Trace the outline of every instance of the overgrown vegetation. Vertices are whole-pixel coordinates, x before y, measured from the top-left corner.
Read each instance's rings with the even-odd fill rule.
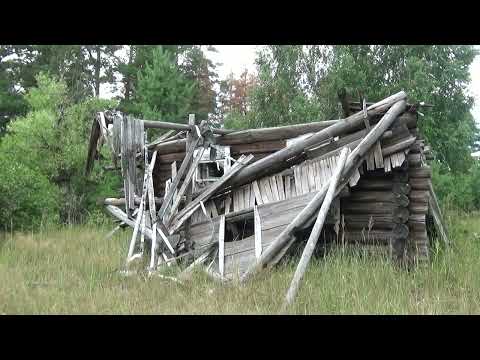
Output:
[[[195,273],[193,278],[179,284],[166,279],[134,276],[124,277],[120,275],[131,231],[120,232],[108,241],[102,238],[111,227],[76,227],[47,228],[39,232],[5,233],[0,238],[0,314],[185,314],[277,314],[295,269],[295,263],[287,264],[272,272],[262,274],[243,285],[222,286],[200,272]],[[453,247],[445,249],[441,248],[433,255],[431,263],[410,272],[397,268],[387,259],[343,253],[341,249],[311,263],[295,302],[288,312],[298,314],[472,314],[480,312],[480,269],[477,264],[480,254],[480,225],[478,213],[468,214],[450,211],[447,215]]]

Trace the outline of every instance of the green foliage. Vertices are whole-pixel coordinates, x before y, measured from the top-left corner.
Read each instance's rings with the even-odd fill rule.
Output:
[[[141,113],[146,119],[154,119],[166,121],[180,121],[185,122],[193,96],[193,83],[185,78],[181,73],[175,63],[173,54],[160,47],[153,49],[151,62],[147,62],[144,69],[138,73],[138,87],[136,95],[136,103],[137,113]]]
[[[89,185],[103,183],[112,184],[114,180],[104,181],[111,176],[100,171],[94,181],[85,179],[83,173],[87,143],[92,120],[96,111],[115,106],[115,102],[91,98],[79,103],[73,103],[68,96],[66,83],[41,73],[36,78],[38,86],[29,90],[25,98],[31,109],[24,117],[15,119],[8,126],[8,134],[0,141],[0,159],[5,166],[1,170],[11,174],[18,170],[24,178],[25,186],[31,186],[35,178],[39,179],[36,188],[42,189],[47,198],[53,193],[58,201],[48,203],[40,201],[35,201],[44,208],[47,214],[55,213],[62,222],[81,222],[91,207],[93,200],[84,194]],[[29,214],[35,219],[39,218],[36,210],[22,193],[21,185],[14,187],[8,195],[18,199],[16,212],[9,215],[14,218],[14,223],[21,224],[23,217]],[[7,188],[9,178],[1,176],[0,183]],[[40,191],[36,196],[44,196]],[[35,220],[34,225],[39,223]]]
[[[37,227],[43,223],[57,222],[59,218],[58,212],[60,207],[60,198],[58,189],[50,182],[46,176],[18,161],[15,157],[0,155],[0,167],[1,171],[0,188],[0,217],[1,231],[19,228],[28,229]]]
[[[450,171],[443,165],[437,162],[432,164],[432,168],[433,172],[432,177],[434,187],[437,195],[444,208],[455,208],[467,211],[471,211],[480,208],[480,163],[477,159],[473,164],[469,170],[463,173],[455,173]]]

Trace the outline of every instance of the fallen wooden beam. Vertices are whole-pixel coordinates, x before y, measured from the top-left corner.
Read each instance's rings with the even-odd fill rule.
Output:
[[[278,172],[290,166],[287,161],[303,153],[305,148],[321,143],[326,140],[337,136],[343,134],[359,125],[363,124],[364,112],[359,112],[328,127],[320,131],[305,139],[296,142],[289,146],[251,164],[243,169],[224,186],[239,186],[265,176],[269,174]],[[395,103],[406,98],[406,93],[402,91],[367,108],[368,117],[379,114],[389,108]],[[383,129],[382,132],[376,139],[384,133],[388,129]],[[402,112],[406,107],[402,107]]]
[[[242,155],[242,157],[231,167],[227,173],[222,176],[219,180],[213,183],[207,188],[190,203],[180,211],[175,217],[171,219],[168,226],[169,228],[169,233],[172,234],[182,225],[184,221],[190,217],[200,206],[200,202],[205,202],[221,187],[233,176],[253,159],[253,154],[246,157]]]
[[[323,227],[324,222],[334,196],[335,192],[346,162],[349,149],[343,149],[334,174],[330,182],[328,189],[314,225],[304,250],[285,298],[284,307],[292,303],[295,296],[299,288],[300,282],[303,277],[316,245]]]

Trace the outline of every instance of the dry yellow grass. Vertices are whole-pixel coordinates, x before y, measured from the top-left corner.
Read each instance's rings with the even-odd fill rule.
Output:
[[[102,239],[108,230],[89,227],[68,227],[27,234],[23,233],[0,235],[0,314],[274,314],[278,313],[295,268],[295,264],[285,265],[271,272],[262,274],[246,284],[221,285],[212,281],[202,273],[195,273],[192,279],[181,285],[168,280],[138,276],[122,277],[119,273],[127,251],[130,231],[121,232],[108,240]],[[433,256],[432,263],[411,273],[398,269],[385,259],[342,254],[338,252],[311,264],[303,281],[295,303],[288,312],[298,314],[413,314],[480,313],[480,221],[477,213],[467,216],[449,215],[450,228],[454,246]]]

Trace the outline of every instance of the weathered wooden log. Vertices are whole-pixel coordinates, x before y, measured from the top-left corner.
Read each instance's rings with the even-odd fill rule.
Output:
[[[395,216],[403,217],[404,216],[408,217],[408,212],[407,208],[398,206],[399,205],[387,202],[369,202],[365,203],[361,202],[344,202],[342,205],[342,210],[344,214],[391,214]]]
[[[230,146],[230,152],[232,155],[249,153],[253,154],[260,153],[271,153],[280,150],[286,146],[286,141],[282,140],[275,140],[273,141],[261,141],[254,143],[236,144]]]
[[[409,235],[409,228],[404,224],[397,224],[397,227],[391,230],[378,230],[350,231],[345,231],[345,240],[348,242],[353,242],[367,244],[377,243],[386,245],[398,240],[402,239],[406,239]]]
[[[305,139],[301,140],[258,161],[246,167],[228,182],[225,186],[239,186],[265,176],[269,174],[278,172],[290,166],[285,162],[289,159],[299,155],[303,152],[305,148],[321,143],[326,140],[342,134],[358,125],[363,123],[364,116],[363,112],[359,112],[328,127],[320,131]],[[406,98],[406,93],[402,91],[371,106],[367,110],[368,116],[372,116],[392,107],[393,105]],[[376,140],[388,129],[381,129],[381,133],[374,135]],[[395,111],[392,121],[399,115],[398,111]],[[404,111],[404,107],[401,108],[397,107],[396,110]],[[392,117],[391,112],[389,117]]]
[[[312,216],[319,208],[325,196],[329,184],[327,182],[312,200],[262,254],[256,263],[249,268],[242,277],[242,280],[246,280],[250,276],[259,271],[273,259],[278,253],[291,244],[292,234],[305,223],[310,220]],[[395,99],[394,104],[349,156],[344,169],[344,174],[349,174],[351,170],[358,167],[358,163],[367,152],[380,137],[390,126],[400,113],[405,110],[406,104],[404,100],[406,94],[402,92],[385,101],[378,104],[373,110],[390,106],[392,99]],[[317,138],[311,144],[316,143],[336,135],[349,128],[351,123],[356,124],[362,122],[364,114],[360,113],[350,117],[343,121],[340,125],[336,124],[312,136],[311,138]],[[291,148],[293,149],[293,153],[287,152],[279,156],[292,155],[297,151],[302,149],[296,149],[299,143],[304,147],[310,145],[307,143],[299,142],[291,146],[274,154],[275,155]],[[261,167],[250,170],[250,174],[258,176],[257,170],[261,172]],[[246,179],[251,175],[247,172],[242,181]],[[271,156],[269,161],[264,162],[263,166],[267,164],[272,160]]]
[[[186,124],[168,122],[136,119],[135,120],[139,121],[143,121],[144,125],[144,129],[145,128],[167,129],[172,130],[182,130],[189,131],[193,128]],[[223,129],[211,128],[212,132],[215,134],[223,135],[236,132],[235,130]]]
[[[445,244],[449,244],[449,240],[447,235],[447,231],[442,215],[438,200],[434,191],[432,183],[430,178],[428,182],[429,194],[429,209],[434,221],[434,224],[440,235]]]
[[[88,176],[93,168],[95,157],[97,153],[97,148],[98,140],[101,135],[99,122],[98,122],[96,117],[95,117],[92,124],[91,132],[89,140],[89,143],[86,163],[85,168],[85,175]]]
[[[410,201],[415,202],[424,203],[428,203],[429,197],[429,192],[426,190],[413,190],[415,191],[411,191],[409,194]]]
[[[123,206],[127,203],[126,202],[125,198],[106,198],[101,202],[105,205],[119,206]],[[162,198],[156,197],[155,198],[155,203],[157,206],[162,204],[163,200]],[[140,196],[135,196],[135,197],[134,201],[135,205],[139,205],[141,200]]]
[[[188,151],[185,157],[177,174],[173,180],[172,184],[169,191],[165,194],[164,201],[161,207],[158,212],[158,219],[162,220],[164,216],[168,206],[172,200],[175,193],[179,184],[181,179],[186,172],[190,164],[191,166],[191,162],[194,152],[194,150],[201,139],[197,137],[197,138],[190,143]]]
[[[316,220],[296,270],[288,291],[285,300],[284,306],[292,303],[300,284],[312,255],[321,232],[328,212],[333,199],[341,175],[344,168],[349,149],[343,149],[340,155],[340,158],[330,183]]]
[[[410,185],[412,190],[429,190],[428,178],[411,178],[409,179],[409,183]]]
[[[356,192],[351,192],[346,201],[355,203],[356,202],[368,203],[383,202],[390,202],[395,204],[399,206],[407,206],[409,203],[409,198],[405,194],[390,192],[392,191],[354,191]]]
[[[414,168],[410,168],[408,171],[410,177],[413,178],[431,178],[432,174],[431,168],[428,166],[424,166],[422,167]]]
[[[428,202],[419,202],[413,201],[409,204],[408,208],[411,213],[413,213],[426,214],[428,211]]]
[[[387,147],[382,147],[382,155],[384,156],[388,156],[395,153],[406,149],[410,147],[414,142],[416,138],[414,137],[410,137],[397,143],[389,146]]]
[[[176,140],[175,140],[163,142],[154,146],[151,150],[156,150],[160,153],[158,154],[161,155],[184,152],[185,150],[186,143],[186,139],[178,139]],[[160,159],[162,158],[159,156],[159,160]]]
[[[403,183],[393,182],[392,180],[378,179],[361,179],[353,189],[357,190],[379,191],[383,191],[390,190],[395,193],[402,194],[408,194],[411,188],[409,184]]]
[[[406,223],[409,217],[403,212],[394,215],[392,214],[344,214],[345,228],[350,229],[391,229],[397,224]]]
[[[252,129],[237,131],[223,136],[217,140],[217,144],[226,145],[241,144],[254,143],[258,141],[268,141],[283,140],[292,138],[309,133],[314,133],[336,124],[342,120],[331,120],[327,121],[323,121],[277,127],[269,128]]]
[[[409,167],[417,167],[422,166],[422,155],[418,153],[416,154],[415,154],[411,153],[413,154],[408,154],[408,161]]]

